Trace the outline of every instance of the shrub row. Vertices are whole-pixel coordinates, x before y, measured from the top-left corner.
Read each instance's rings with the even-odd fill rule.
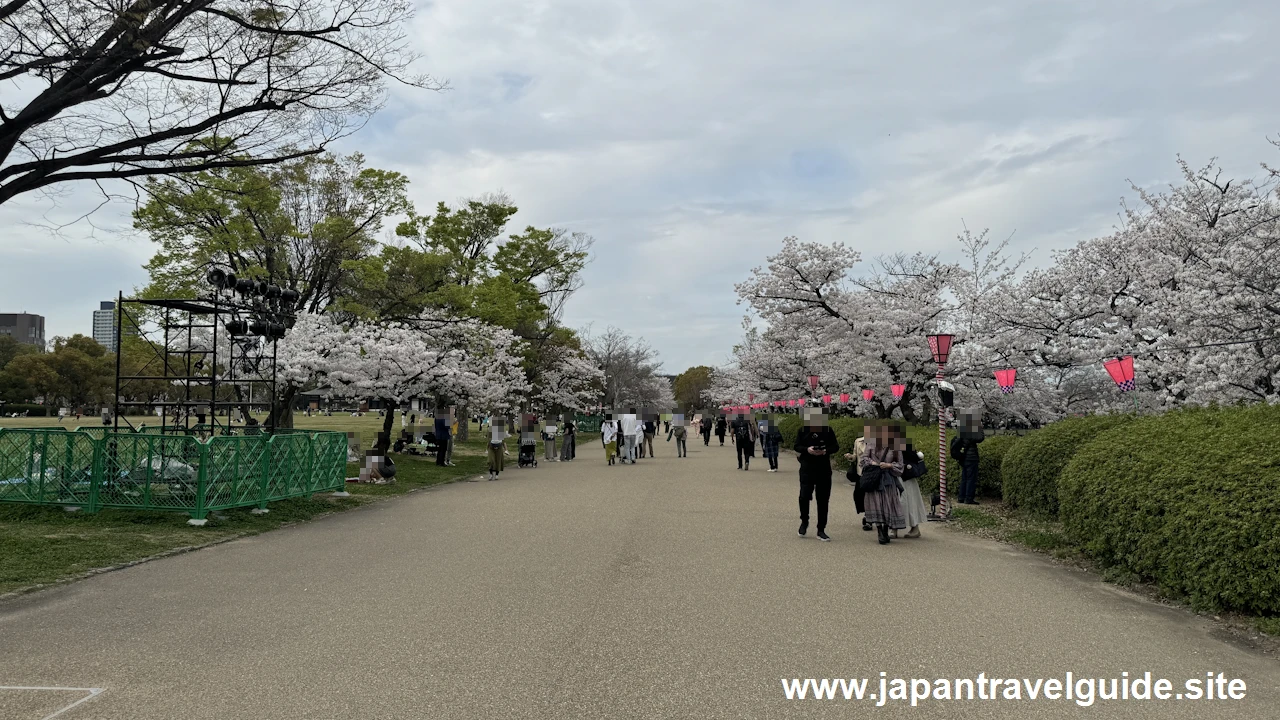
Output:
[[[1136,420],[1103,432],[1074,452],[1058,480],[1061,515],[1068,538],[1105,566],[1123,568],[1204,609],[1227,609],[1276,614],[1280,608],[1280,408],[1264,405],[1245,408],[1184,410]],[[1006,472],[1014,456],[1012,451],[1005,463]]]
[[[983,497],[1002,498],[1002,464],[1009,450],[1020,440],[1020,436],[1009,434],[989,436],[979,445],[979,453],[978,495]]]
[[[1061,472],[1076,451],[1098,435],[1132,419],[1130,415],[1115,415],[1065,419],[1050,425],[1018,441],[1008,448],[1001,465],[1001,492],[1006,505],[1020,509],[1034,516],[1051,518],[1057,517],[1059,505],[1058,480]]]
[[[7,416],[12,413],[19,413],[28,412],[30,417],[46,417],[52,415],[50,406],[34,404],[10,403],[0,404],[0,415]]]

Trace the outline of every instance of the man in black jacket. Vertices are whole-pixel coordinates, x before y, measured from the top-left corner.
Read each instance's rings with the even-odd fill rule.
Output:
[[[730,424],[730,431],[733,435],[739,471],[744,469],[744,458],[748,471],[751,454],[753,450],[752,433],[753,422],[742,414],[737,414]]]
[[[799,505],[801,520],[798,535],[804,537],[808,529],[810,499],[817,493],[817,538],[822,541],[831,541],[825,531],[828,515],[828,507],[832,484],[832,473],[830,457],[839,452],[839,442],[828,424],[825,408],[805,408],[804,413],[804,425],[797,434],[794,449],[800,461],[800,482]]]

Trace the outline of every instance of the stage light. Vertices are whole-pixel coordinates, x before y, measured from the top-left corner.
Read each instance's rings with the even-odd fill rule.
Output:
[[[300,296],[297,291],[290,289],[284,289],[281,293],[281,300],[285,303],[292,309],[296,304]]]
[[[233,336],[242,336],[248,334],[248,324],[245,320],[237,319],[226,323],[226,328],[228,333]]]
[[[259,336],[265,336],[268,330],[267,323],[260,320],[256,320],[249,324],[249,330],[252,335]]]
[[[252,294],[256,286],[255,281],[247,278],[241,278],[237,280],[235,287],[236,292],[246,296]]]
[[[220,268],[210,268],[206,276],[208,283],[220,290],[226,287],[227,273]]]
[[[282,293],[279,286],[272,284],[268,284],[265,291],[265,298],[272,299],[280,298]]]
[[[267,293],[268,285],[265,280],[257,280],[253,290],[254,294],[260,297],[265,295]]]

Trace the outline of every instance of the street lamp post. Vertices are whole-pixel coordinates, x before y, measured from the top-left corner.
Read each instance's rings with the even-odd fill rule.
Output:
[[[946,443],[946,410],[940,398],[938,406],[939,442],[938,479],[939,497],[938,520],[946,520],[949,514],[949,507],[947,498],[946,471],[947,448]],[[932,334],[927,337],[929,345],[934,361],[937,365],[936,382],[941,390],[944,377],[944,368],[948,359],[954,336],[949,334]]]

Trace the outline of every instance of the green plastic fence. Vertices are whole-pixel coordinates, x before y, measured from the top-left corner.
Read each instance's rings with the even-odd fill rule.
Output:
[[[185,512],[200,520],[213,510],[252,506],[264,508],[270,501],[344,488],[348,441],[344,432],[297,432],[281,434],[217,435],[205,439],[192,435],[123,432],[117,433],[95,428],[91,430],[39,429],[0,429],[0,502],[71,506],[90,512],[103,508],[159,509]]]

